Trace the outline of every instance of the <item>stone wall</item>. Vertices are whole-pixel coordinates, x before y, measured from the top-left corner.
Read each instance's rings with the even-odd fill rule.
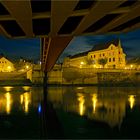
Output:
[[[102,69],[102,70],[87,69],[71,68],[65,68],[67,69],[59,70],[57,72],[57,70],[49,72],[48,75],[48,84],[66,84],[64,85],[73,84],[105,84],[103,85],[112,84],[135,84],[140,83],[140,73],[139,71],[135,71],[129,70],[131,71],[113,70],[106,70],[106,71]]]

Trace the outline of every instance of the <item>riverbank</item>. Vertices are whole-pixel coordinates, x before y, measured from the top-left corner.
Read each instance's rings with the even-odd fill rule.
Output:
[[[66,68],[68,69],[63,69],[63,71],[50,71],[52,72],[48,73],[48,77],[47,81],[49,85],[86,85],[84,86],[93,85],[110,86],[139,86],[140,84],[140,71],[132,70],[103,70],[105,69],[96,71],[93,69],[86,69],[70,68]]]
[[[12,79],[14,80],[0,80],[0,86],[32,86],[32,85],[31,81],[27,79],[22,80],[18,80]]]

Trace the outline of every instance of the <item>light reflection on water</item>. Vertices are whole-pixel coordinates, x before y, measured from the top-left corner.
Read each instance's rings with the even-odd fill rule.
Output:
[[[74,132],[78,138],[88,138],[88,134],[92,136],[89,138],[100,138],[103,134],[99,128],[104,128],[104,123],[112,130],[106,135],[113,136],[112,132],[117,129],[114,134],[121,132],[121,134],[127,132],[125,138],[129,138],[127,136],[132,136],[132,133],[134,133],[133,137],[140,138],[140,133],[136,131],[140,129],[140,88],[118,87],[48,87],[47,100],[52,104],[55,109],[57,116],[64,127],[63,129],[68,136],[64,138],[71,138]],[[4,132],[2,134],[6,137],[8,132],[10,138],[10,132],[12,131],[11,137],[17,138],[17,132],[14,132],[15,130],[20,132],[19,135],[20,138],[26,138],[26,133],[30,132],[27,136],[38,138],[40,134],[40,124],[38,123],[41,115],[44,109],[42,104],[43,96],[43,87],[0,87],[0,115],[5,117],[0,117],[1,125],[3,121],[4,126],[2,125],[0,126],[0,130]],[[98,134],[99,132],[99,136],[94,137],[93,134]],[[55,111],[50,110],[49,114]],[[35,135],[31,135],[33,131]],[[101,122],[99,124],[94,122]],[[106,134],[106,127],[104,130]],[[97,129],[96,131],[91,131]],[[85,133],[89,132],[90,134]],[[10,126],[11,128],[9,132]],[[112,138],[116,138],[115,136]],[[24,129],[23,131],[22,126]],[[15,135],[12,134],[15,133]]]
[[[37,114],[39,113],[37,112],[42,113],[41,110],[41,105],[43,98],[43,88],[41,87],[36,87],[22,86],[24,87],[18,86],[13,87],[9,86],[6,86],[2,87],[1,85],[0,90],[0,133],[1,131],[0,139],[8,139],[12,138],[16,139],[31,138],[36,138],[36,139],[41,137],[42,125],[40,118],[41,114]]]
[[[82,116],[80,117],[85,116],[89,119],[106,123],[112,128],[116,126],[120,127],[126,115],[126,111],[133,110],[135,106],[140,106],[139,99],[140,101],[140,88],[117,87],[107,88],[99,87],[101,88],[95,87],[72,87],[74,88],[69,87],[61,88],[52,88],[50,87],[48,91],[48,100],[50,100],[53,104],[56,109],[58,108],[63,110],[66,112],[76,113]]]
[[[6,87],[1,87],[0,90],[0,113],[3,113],[10,114],[12,109],[15,108],[15,106],[13,106],[14,102],[16,105],[19,101],[20,103],[20,105],[18,106],[16,106],[16,109],[19,110],[19,108],[22,108],[22,110],[26,115],[29,111],[29,106],[35,105],[33,106],[38,106],[42,100],[43,89],[42,88],[38,90],[35,87],[35,89],[28,86],[19,87],[17,88],[18,87],[4,86]],[[34,98],[33,96],[32,94],[34,94]],[[35,101],[36,99],[37,101],[37,102]]]

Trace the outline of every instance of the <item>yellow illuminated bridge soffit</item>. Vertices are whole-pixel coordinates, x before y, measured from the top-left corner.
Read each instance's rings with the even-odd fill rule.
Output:
[[[61,0],[46,0],[42,1],[0,1],[0,34],[10,38],[21,38],[44,37],[67,36],[73,36],[93,34],[117,33],[130,31],[136,29],[140,28],[140,0],[134,0],[130,1],[130,0],[113,1],[107,0],[109,1],[93,0],[88,1],[76,0],[67,1],[65,0],[61,1]]]

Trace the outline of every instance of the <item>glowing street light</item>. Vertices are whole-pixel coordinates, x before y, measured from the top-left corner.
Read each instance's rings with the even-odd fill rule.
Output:
[[[79,64],[83,65],[85,63],[83,61]]]
[[[11,68],[11,66],[9,66],[6,68],[10,70]]]
[[[131,63],[130,67],[133,68],[133,65]]]
[[[27,65],[26,68],[27,69],[30,67]]]

